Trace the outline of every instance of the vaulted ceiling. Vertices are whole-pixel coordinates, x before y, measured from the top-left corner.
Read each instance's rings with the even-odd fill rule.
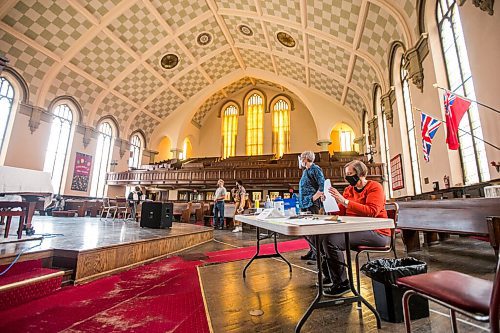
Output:
[[[270,73],[275,77],[298,87],[313,90],[334,99],[360,116],[363,109],[369,109],[373,83],[377,82],[387,89],[387,60],[390,44],[396,40],[412,46],[417,36],[416,0],[329,0],[325,1],[289,0],[93,0],[23,1],[3,0],[0,6],[0,50],[10,61],[9,65],[22,75],[30,87],[29,103],[46,108],[56,96],[71,95],[80,103],[84,112],[84,122],[92,126],[101,116],[112,115],[117,119],[124,134],[140,127],[147,134],[185,103],[190,103],[195,95],[209,86],[221,88],[202,97],[206,101],[189,115],[194,123],[201,125],[213,106],[239,89],[256,84],[278,86],[282,83],[259,79],[257,73]],[[229,84],[220,84],[225,77],[241,71],[241,78]],[[165,54],[171,54],[166,65],[178,64],[170,69],[163,68],[160,62]]]

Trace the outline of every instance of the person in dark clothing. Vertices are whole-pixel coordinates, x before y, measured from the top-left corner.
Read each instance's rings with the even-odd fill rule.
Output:
[[[55,198],[55,202],[53,203],[48,207],[47,207],[45,211],[46,211],[47,215],[52,216],[52,212],[55,211],[63,211],[65,207],[65,201],[63,197],[59,195],[58,194]]]
[[[300,156],[301,169],[304,168],[299,184],[299,202],[302,212],[309,212],[313,214],[319,214],[321,206],[321,199],[323,196],[325,179],[321,168],[315,164],[314,165],[315,155],[313,151],[304,151]],[[315,259],[316,251],[311,241],[306,237],[310,245],[310,249],[308,253],[300,258],[306,260]]]

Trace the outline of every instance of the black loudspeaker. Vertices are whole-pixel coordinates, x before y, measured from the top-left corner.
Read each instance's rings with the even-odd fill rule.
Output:
[[[172,227],[173,215],[173,203],[167,202],[151,202],[147,201],[142,203],[141,217],[140,222],[140,227],[155,228],[168,228]]]

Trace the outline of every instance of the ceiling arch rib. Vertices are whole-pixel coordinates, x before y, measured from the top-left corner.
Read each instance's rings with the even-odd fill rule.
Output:
[[[219,13],[225,17],[233,16],[248,19],[261,19],[262,25],[269,24],[280,25],[294,29],[299,32],[303,30],[301,25],[298,23],[291,22],[275,16],[264,16],[266,15],[259,16],[258,13],[248,12],[240,10],[229,9],[223,8],[225,9],[219,9]],[[313,36],[343,49],[347,52],[352,52],[352,43],[349,43],[339,38],[324,31],[319,30],[311,26],[307,26],[305,31],[310,39]],[[386,87],[386,82],[383,69],[369,53],[359,49],[354,50],[355,55],[359,56],[365,59],[376,71],[378,80]],[[271,51],[272,49],[269,44],[268,47]],[[267,33],[265,38],[269,38]],[[297,33],[298,35],[302,35],[302,33]],[[358,24],[354,23],[355,27]]]
[[[71,58],[85,46],[87,42],[103,30],[106,26],[108,24],[131,6],[135,4],[136,0],[123,2],[114,7],[114,10],[107,13],[102,19],[99,25],[94,26],[74,42],[65,52],[60,62],[55,63],[52,67],[46,74],[43,81],[44,83],[40,89],[36,101],[37,106],[42,104],[49,87],[52,83],[53,80],[64,65],[69,62]],[[62,2],[53,3],[54,6],[59,6]],[[71,7],[76,10],[81,10],[81,7]],[[55,17],[58,17],[62,13],[54,13]],[[86,17],[78,11],[77,13],[83,17]]]

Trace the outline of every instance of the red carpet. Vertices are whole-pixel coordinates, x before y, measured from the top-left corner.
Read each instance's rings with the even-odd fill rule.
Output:
[[[10,289],[0,291],[0,311],[39,298],[52,294],[61,287],[62,276],[58,276],[39,280],[39,281],[26,285]],[[46,277],[50,274],[58,272],[58,270],[46,268],[42,268],[42,260],[31,260],[23,262],[19,262],[15,264],[4,274],[0,276],[0,286],[5,286],[20,281],[36,278]],[[0,272],[3,272],[10,265],[1,265]]]
[[[196,266],[206,263],[224,262],[249,258],[256,252],[254,247],[206,253],[205,260],[186,261],[179,257],[173,257],[151,264],[139,267],[83,285],[65,288],[58,292],[43,298],[0,312],[0,332],[54,332],[65,330],[72,332],[145,332],[203,333],[209,332]],[[285,252],[308,248],[307,243],[303,239],[279,243],[280,251]],[[272,253],[273,244],[262,245],[262,253]]]

